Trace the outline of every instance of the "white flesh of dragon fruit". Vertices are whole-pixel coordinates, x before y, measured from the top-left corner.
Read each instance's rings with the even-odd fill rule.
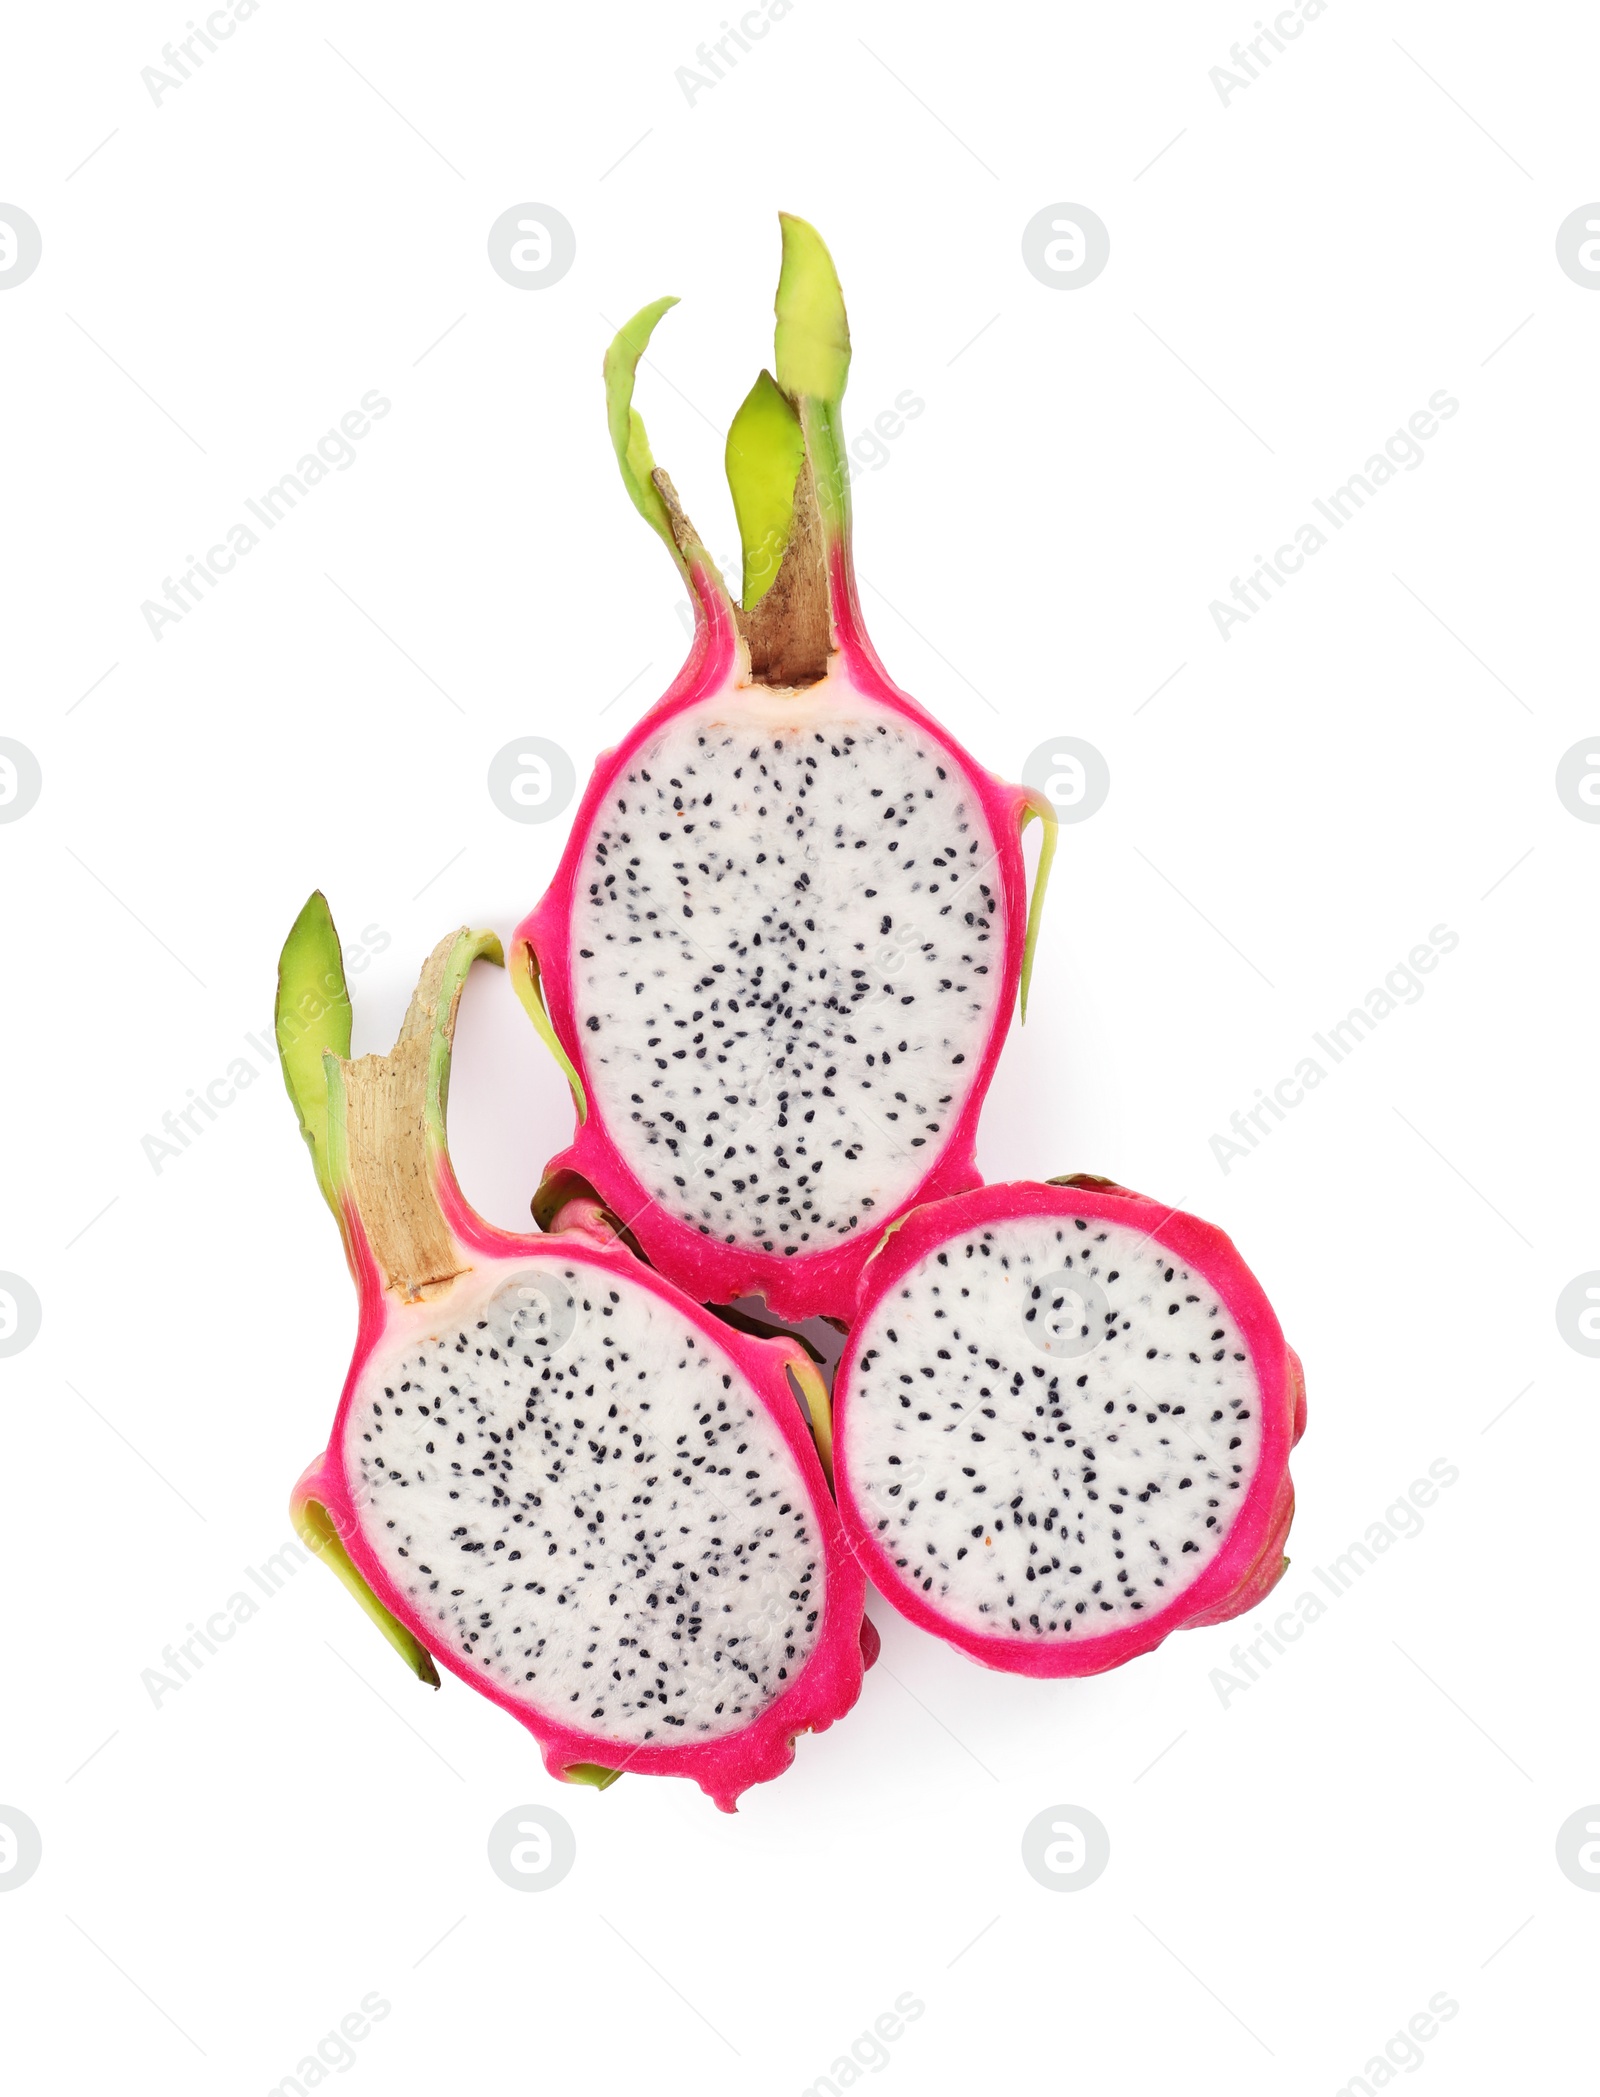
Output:
[[[850,1477],[862,1514],[896,1564],[942,1613],[971,1629],[1019,1636],[1106,1632],[1170,1603],[1216,1555],[1255,1471],[1262,1442],[1257,1377],[1242,1338],[1213,1289],[1157,1244],[1123,1225],[1038,1215],[978,1227],[921,1260],[875,1308],[861,1330],[850,1404]]]
[[[453,1289],[447,1306],[405,1308],[367,1365],[347,1419],[344,1460],[368,1539],[391,1579],[442,1642],[506,1693],[532,1700],[567,1724],[633,1744],[706,1742],[740,1730],[791,1683],[818,1641],[826,1575],[799,1467],[771,1417],[739,1394],[740,1373],[709,1337],[651,1292],[620,1287],[607,1271],[555,1258],[490,1267],[481,1290]]]
[[[576,1016],[585,1033],[588,1075],[614,1143],[656,1204],[704,1234],[785,1254],[827,1248],[895,1211],[929,1171],[977,1076],[1003,986],[1005,944],[995,842],[979,798],[935,737],[834,677],[804,694],[766,703],[756,692],[686,710],[630,763],[592,830],[572,923]]]

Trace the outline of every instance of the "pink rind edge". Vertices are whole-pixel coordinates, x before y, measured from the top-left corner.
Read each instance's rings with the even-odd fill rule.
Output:
[[[418,1618],[367,1543],[341,1455],[348,1416],[362,1374],[387,1326],[382,1280],[358,1217],[347,1206],[343,1222],[360,1304],[357,1342],[327,1448],[295,1485],[293,1505],[312,1500],[323,1506],[362,1577],[383,1604],[445,1668],[514,1717],[536,1738],[549,1774],[560,1779],[573,1764],[595,1764],[632,1773],[690,1778],[724,1811],[733,1812],[743,1791],[780,1775],[792,1764],[799,1735],[823,1731],[855,1705],[863,1679],[864,1577],[844,1535],[819,1459],[787,1380],[786,1363],[805,1358],[798,1346],[755,1338],[730,1330],[642,1264],[620,1244],[573,1233],[560,1254],[622,1275],[668,1302],[731,1358],[776,1421],[802,1473],[817,1523],[827,1585],[822,1624],[813,1653],[789,1688],[742,1731],[713,1742],[634,1749],[619,1764],[617,1743],[575,1728],[511,1696],[464,1661]],[[448,1223],[463,1247],[491,1258],[550,1257],[564,1240],[549,1236],[517,1236],[491,1228],[468,1207],[446,1162],[439,1164],[435,1185]]]
[[[1192,1216],[1123,1190],[999,1182],[919,1210],[884,1240],[862,1278],[852,1330],[836,1372],[834,1395],[835,1496],[848,1540],[873,1584],[908,1619],[992,1669],[1046,1679],[1098,1674],[1154,1649],[1176,1630],[1224,1621],[1259,1602],[1282,1575],[1282,1554],[1294,1506],[1287,1461],[1305,1422],[1303,1373],[1259,1284],[1223,1231]],[[1207,1275],[1245,1337],[1262,1391],[1263,1442],[1255,1474],[1217,1558],[1174,1602],[1138,1623],[1076,1642],[986,1636],[949,1620],[907,1583],[874,1534],[852,1490],[849,1474],[850,1386],[865,1317],[913,1265],[940,1244],[976,1225],[1025,1213],[1075,1214],[1135,1227]]]
[[[850,679],[868,696],[900,713],[942,746],[950,761],[974,786],[997,846],[1004,926],[1004,970],[997,1015],[967,1097],[936,1160],[898,1206],[841,1243],[792,1258],[719,1243],[659,1210],[594,1115],[583,1040],[575,1023],[570,976],[570,916],[591,827],[617,773],[669,718],[717,692],[725,683],[736,656],[734,628],[725,600],[706,573],[696,568],[697,622],[690,653],[673,684],[614,749],[598,757],[550,887],[511,936],[532,948],[551,1025],[584,1086],[592,1110],[568,1146],[548,1162],[547,1173],[570,1169],[588,1180],[637,1238],[654,1266],[700,1302],[724,1302],[759,1294],[780,1317],[849,1316],[861,1270],[884,1230],[914,1209],[981,1186],[975,1147],[979,1117],[1017,1005],[1028,900],[1018,822],[1029,796],[974,763],[932,715],[890,681],[864,632],[847,554],[841,545],[830,556],[835,631]]]

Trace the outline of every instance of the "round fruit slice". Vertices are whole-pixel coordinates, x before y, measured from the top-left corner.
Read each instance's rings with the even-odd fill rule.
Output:
[[[1257,1604],[1281,1575],[1294,1501],[1287,1458],[1304,1425],[1304,1379],[1260,1286],[1220,1230],[1109,1183],[1083,1176],[1059,1182],[1000,1184],[919,1209],[888,1235],[864,1272],[856,1319],[834,1385],[835,1483],[842,1519],[869,1577],[904,1614],[993,1668],[1044,1676],[1094,1674],[1151,1649],[1176,1628],[1221,1621]]]

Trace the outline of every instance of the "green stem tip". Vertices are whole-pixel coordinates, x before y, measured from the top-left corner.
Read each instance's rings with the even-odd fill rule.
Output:
[[[655,465],[642,419],[631,406],[637,368],[660,319],[679,300],[667,295],[642,308],[618,333],[606,353],[603,366],[609,431],[625,486],[640,513],[664,541],[682,570],[688,566],[677,544],[667,507],[654,480]]]
[[[328,1149],[328,1097],[323,1055],[348,1058],[351,1042],[352,1014],[339,939],[325,895],[315,890],[296,918],[280,954],[274,1027],[286,1086],[325,1196],[332,1202]]]
[[[725,446],[725,467],[738,525],[743,559],[741,608],[752,611],[775,579],[794,527],[795,485],[805,457],[805,442],[798,413],[769,372],[763,370],[734,417]]]

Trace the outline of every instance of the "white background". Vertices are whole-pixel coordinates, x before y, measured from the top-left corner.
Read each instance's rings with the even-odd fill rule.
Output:
[[[1598,298],[1557,269],[1556,226],[1597,194],[1593,11],[1334,1],[1226,107],[1207,75],[1254,26],[1247,4],[979,11],[802,0],[692,107],[677,79],[720,11],[622,0],[601,11],[268,1],[160,107],[141,82],[184,10],[84,3],[13,15],[0,80],[0,194],[42,227],[42,265],[0,302],[4,397],[5,732],[39,757],[43,797],[0,837],[5,886],[6,1268],[40,1293],[41,1336],[0,1366],[0,1559],[7,1609],[0,1798],[43,1830],[43,1867],[0,1901],[6,2068],[16,2087],[265,2093],[373,1989],[393,2006],[332,2081],[378,2090],[805,2091],[908,1989],[926,2009],[860,2082],[911,2091],[1334,2092],[1442,1989],[1460,2006],[1410,2069],[1437,2090],[1578,2087],[1600,1905],[1556,1868],[1556,1828],[1600,1793],[1594,1678],[1596,1368],[1557,1334],[1557,1293],[1594,1266],[1593,829],[1554,793],[1561,753],[1592,734]],[[287,1488],[326,1435],[353,1331],[351,1288],[278,1080],[243,1037],[266,1029],[280,939],[315,884],[350,942],[374,925],[389,942],[355,978],[357,1049],[387,1046],[423,953],[458,922],[510,927],[543,891],[566,827],[514,825],[487,798],[487,764],[511,737],[547,735],[587,768],[673,674],[684,647],[673,566],[625,500],[606,439],[598,366],[614,323],[676,291],[638,392],[656,450],[715,551],[733,543],[720,432],[769,351],[779,206],[812,218],[834,250],[853,322],[852,432],[910,387],[927,406],[856,486],[866,616],[892,673],[1002,774],[1063,732],[1105,753],[1111,798],[1063,838],[1028,1025],[1008,1045],[982,1131],[989,1176],[1100,1170],[1219,1222],[1263,1278],[1309,1373],[1290,1600],[1439,1458],[1461,1478],[1295,1646],[1225,1707],[1211,1678],[1248,1624],[1186,1634],[1109,1678],[1046,1684],[988,1674],[873,1604],[885,1651],[856,1711],[726,1819],[688,1784],[629,1778],[603,1796],[553,1785],[521,1729],[457,1682],[422,1692],[320,1568],[308,1567],[158,1709],[140,1677],[288,1537]],[[499,974],[480,970],[464,1003],[452,1130],[469,1195],[511,1226],[568,1126],[565,1092]],[[198,608],[153,640],[139,609],[374,387],[393,412]],[[1221,639],[1207,609],[1443,387],[1460,410],[1265,610]],[[1406,1004],[1226,1174],[1210,1143],[1438,923],[1460,942]],[[513,1892],[486,1865],[488,1827],[519,1803],[554,1805],[577,1830],[577,1867],[549,1892]],[[1111,1865],[1092,1888],[1049,1891],[1022,1870],[1021,1829],[1053,1804],[1089,1808],[1110,1830]],[[514,290],[487,266],[489,223],[524,200],[567,215],[578,259],[559,285]],[[1048,288],[1022,266],[1023,224],[1063,200],[1104,218],[1112,259],[1092,286]],[[242,1053],[263,1074],[159,1172],[141,1142]]]

